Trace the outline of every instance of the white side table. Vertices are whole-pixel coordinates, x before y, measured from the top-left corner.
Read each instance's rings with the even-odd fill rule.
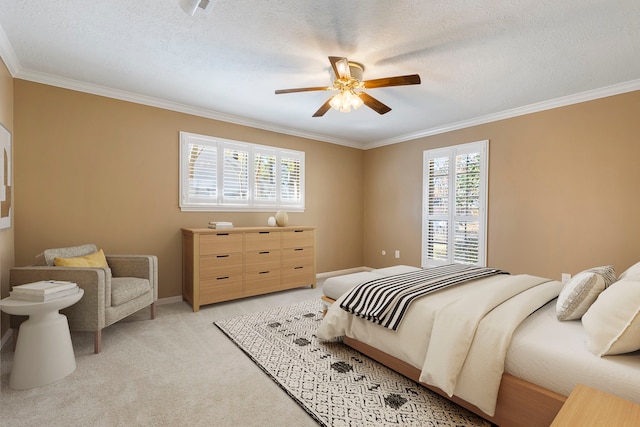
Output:
[[[9,381],[10,389],[23,390],[38,387],[60,380],[73,372],[76,367],[76,363],[66,316],[62,315],[58,311],[74,304],[80,300],[84,293],[84,289],[79,289],[78,293],[53,300],[44,302],[33,302],[20,300],[10,297],[0,300],[0,309],[8,314],[17,315],[26,315],[30,318],[20,325]]]

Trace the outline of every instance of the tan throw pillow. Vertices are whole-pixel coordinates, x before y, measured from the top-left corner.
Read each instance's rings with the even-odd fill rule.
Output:
[[[559,321],[580,319],[594,302],[600,293],[603,291],[616,280],[614,267],[610,266],[602,266],[583,271],[574,276],[565,284],[558,297],[556,305],[556,314]]]
[[[640,279],[625,278],[618,281],[601,293],[581,319],[587,336],[587,349],[598,356],[621,354],[640,350]]]
[[[87,255],[78,257],[68,258],[54,258],[54,266],[75,267],[109,267],[102,249],[100,250],[92,254]]]

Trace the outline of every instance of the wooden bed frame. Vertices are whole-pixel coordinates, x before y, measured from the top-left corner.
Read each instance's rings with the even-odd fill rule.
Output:
[[[431,390],[439,394],[495,424],[501,427],[548,427],[552,422],[567,398],[561,395],[508,374],[503,374],[499,391],[495,415],[490,417],[475,406],[455,396],[450,397],[437,387],[430,386],[419,381],[420,370],[403,361],[369,345],[345,336],[344,343],[358,351]]]

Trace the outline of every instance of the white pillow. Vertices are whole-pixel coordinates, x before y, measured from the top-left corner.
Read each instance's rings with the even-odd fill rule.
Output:
[[[630,267],[624,272],[620,275],[619,279],[625,278],[629,278],[640,279],[640,262],[639,262],[634,265]]]
[[[598,356],[621,354],[640,350],[640,279],[631,278],[627,276],[612,285],[601,293],[581,319],[587,336],[587,349]]]
[[[580,319],[594,302],[600,293],[616,280],[614,267],[610,266],[602,266],[583,271],[570,279],[563,287],[558,297],[556,305],[556,314],[559,321]]]

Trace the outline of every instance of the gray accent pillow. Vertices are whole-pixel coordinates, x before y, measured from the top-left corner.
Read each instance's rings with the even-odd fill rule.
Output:
[[[556,305],[556,314],[559,321],[582,319],[582,317],[596,300],[599,294],[612,284],[616,280],[615,271],[612,266],[602,266],[583,271],[574,276],[565,284],[558,297]]]

